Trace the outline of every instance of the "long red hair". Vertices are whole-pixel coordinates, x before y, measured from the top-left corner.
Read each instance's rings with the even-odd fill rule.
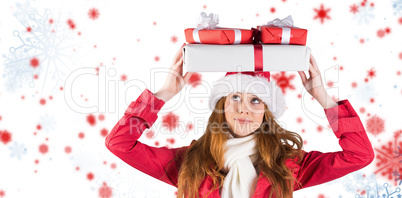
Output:
[[[227,140],[227,134],[230,129],[227,124],[224,112],[224,104],[227,97],[222,97],[218,102],[215,107],[217,111],[213,111],[209,119],[207,127],[204,134],[183,153],[182,159],[182,163],[179,169],[178,186],[177,198],[181,198],[185,195],[186,198],[199,197],[199,186],[204,179],[208,174],[213,180],[214,188],[209,192],[207,196],[214,190],[218,189],[223,185],[224,177],[222,171],[224,164],[224,146]],[[264,118],[260,128],[255,131],[257,137],[258,155],[259,153],[258,168],[273,186],[269,196],[270,198],[275,192],[275,197],[279,198],[292,197],[294,189],[294,182],[299,184],[293,176],[292,171],[285,164],[285,160],[290,159],[299,159],[296,163],[300,163],[303,154],[301,150],[303,146],[303,142],[301,136],[297,133],[286,130],[280,126],[265,104],[265,109]]]

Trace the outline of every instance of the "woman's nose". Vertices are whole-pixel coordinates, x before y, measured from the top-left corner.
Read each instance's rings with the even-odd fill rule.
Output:
[[[239,113],[243,113],[248,114],[249,112],[248,107],[247,109],[247,104],[245,102],[241,102],[238,107],[238,111]]]

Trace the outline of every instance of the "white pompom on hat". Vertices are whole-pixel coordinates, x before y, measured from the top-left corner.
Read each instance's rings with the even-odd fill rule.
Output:
[[[221,98],[230,94],[231,93],[238,93],[236,92],[254,94],[265,103],[272,114],[277,118],[281,117],[284,112],[286,107],[286,103],[281,88],[278,87],[275,82],[270,80],[270,72],[266,71],[262,71],[258,72],[228,72],[225,76],[214,83],[209,100],[209,106],[211,110],[214,110],[217,103]]]

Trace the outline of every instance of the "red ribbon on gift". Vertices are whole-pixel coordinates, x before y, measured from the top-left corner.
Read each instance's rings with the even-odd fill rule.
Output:
[[[263,55],[262,46],[260,42],[260,32],[258,29],[254,28],[252,28],[253,32],[253,36],[254,38],[253,42],[254,46],[254,64],[255,62],[254,68],[255,66],[254,70],[255,72],[262,71],[263,71]]]
[[[254,71],[240,72],[227,72],[225,76],[238,73],[251,75],[254,76],[259,76],[264,77],[270,81],[270,72],[268,71],[263,71],[263,49],[261,43],[255,43],[253,44],[254,48]]]
[[[253,44],[254,48],[254,71],[258,72],[259,71],[263,71],[263,56],[262,45],[259,43],[255,44]]]
[[[252,72],[239,72],[241,73],[245,73],[249,74],[254,73],[258,73],[263,72],[263,50],[262,45],[258,43],[259,44],[253,44],[254,48],[254,71]],[[240,73],[238,72],[227,72],[226,76],[227,75],[229,74]]]

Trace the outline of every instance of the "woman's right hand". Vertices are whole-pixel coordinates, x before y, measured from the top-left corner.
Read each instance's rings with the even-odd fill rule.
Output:
[[[184,43],[180,49],[179,49],[174,58],[171,67],[170,67],[168,75],[162,88],[154,94],[155,96],[156,97],[166,102],[172,98],[178,93],[181,91],[181,90],[187,83],[193,72],[187,72],[183,77],[183,64],[182,47],[186,44]]]

